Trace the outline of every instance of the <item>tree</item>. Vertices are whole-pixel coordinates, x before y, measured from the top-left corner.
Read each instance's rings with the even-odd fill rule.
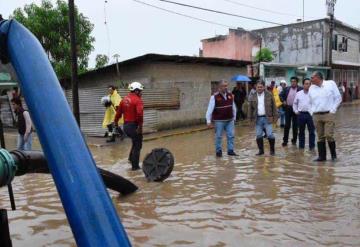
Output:
[[[27,5],[25,5],[23,9],[19,8],[15,9],[12,17],[28,28],[38,39],[46,52],[53,67],[56,73],[59,78],[70,77],[71,73],[71,50],[69,29],[68,4],[63,0],[57,0],[55,7],[50,0],[43,0],[39,6],[34,3]],[[94,49],[93,44],[95,40],[91,35],[94,25],[82,14],[75,7],[75,17],[76,25],[75,29],[77,42],[78,66],[79,73],[87,72],[89,56],[92,50]]]
[[[274,58],[272,53],[270,49],[266,48],[263,48],[257,52],[255,58],[255,62],[271,62]]]
[[[106,66],[108,64],[109,60],[108,56],[102,54],[98,54],[95,59],[96,63],[95,67],[96,69]]]

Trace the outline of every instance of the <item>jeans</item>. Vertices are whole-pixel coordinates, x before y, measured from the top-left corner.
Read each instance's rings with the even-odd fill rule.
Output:
[[[307,126],[309,134],[309,148],[312,149],[315,147],[315,128],[312,116],[308,113],[302,113],[300,112],[298,116],[299,136],[299,146],[300,148],[304,148],[305,146],[305,130],[306,126]]]
[[[284,107],[280,107],[278,110],[278,113],[280,117],[280,124],[281,126],[285,126],[285,112]]]
[[[264,128],[266,132],[266,134],[268,139],[275,139],[275,137],[273,133],[272,127],[272,123],[270,123],[266,117],[257,117],[256,124],[256,138],[259,139],[263,138]]]
[[[233,151],[234,149],[234,121],[232,120],[230,121],[215,121],[215,133],[216,131],[215,144],[216,152],[218,152],[222,151],[222,137],[224,129],[226,131],[227,141],[227,147],[228,151]]]
[[[291,141],[293,142],[291,143],[295,143],[297,142],[298,128],[297,120],[297,116],[294,112],[292,106],[285,106],[285,124],[284,133],[283,142],[287,144],[289,136],[290,128],[292,126],[293,137]]]
[[[17,138],[17,150],[27,151],[31,151],[32,147],[32,134],[30,133],[26,142],[25,143],[24,136],[24,135],[19,134]]]
[[[125,123],[124,126],[124,131],[128,137],[130,137],[132,141],[132,145],[131,150],[129,156],[129,161],[131,162],[132,168],[138,168],[139,166],[140,153],[142,148],[143,135],[138,133],[137,132],[138,125],[135,123]]]

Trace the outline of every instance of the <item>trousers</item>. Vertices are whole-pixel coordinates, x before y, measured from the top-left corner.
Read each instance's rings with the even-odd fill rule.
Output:
[[[305,146],[305,128],[307,127],[309,134],[309,148],[312,149],[315,147],[315,128],[312,116],[311,117],[310,113],[304,113],[300,112],[298,116],[299,136],[299,146],[300,148],[304,148]]]
[[[143,139],[143,135],[138,133],[137,131],[138,127],[138,123],[125,123],[124,126],[124,131],[127,136],[132,139],[132,146],[129,155],[129,161],[131,162],[132,168],[137,168],[139,167],[140,151],[141,153]]]
[[[215,146],[216,152],[222,151],[222,136],[224,131],[226,132],[227,142],[227,147],[228,151],[233,151],[234,149],[234,121],[232,120],[228,121],[216,121],[214,122],[215,126]]]

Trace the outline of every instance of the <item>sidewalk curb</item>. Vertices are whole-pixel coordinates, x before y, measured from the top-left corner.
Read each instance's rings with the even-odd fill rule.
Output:
[[[143,142],[147,142],[175,136],[187,135],[189,134],[207,131],[209,130],[213,130],[214,129],[210,129],[206,126],[202,126],[204,127],[198,127],[198,128],[180,131],[175,132],[152,137],[145,137],[143,140]],[[90,147],[95,147],[97,148],[102,147],[111,146],[114,144],[112,143],[106,143],[100,144],[88,143],[89,148]],[[236,126],[249,126],[249,125],[248,121],[244,121],[236,123]]]
[[[359,105],[360,103],[360,99],[356,99],[358,100],[354,100],[350,102],[344,102],[340,105],[344,106],[348,106]]]
[[[170,137],[175,136],[190,134],[210,130],[207,126],[203,126],[205,127],[200,127],[195,129],[180,131],[181,132],[176,132],[162,135],[154,137],[144,138],[143,142],[147,141],[158,140],[158,139]],[[246,120],[247,121],[243,121],[235,123],[235,126],[249,126],[249,122]]]
[[[206,127],[202,127],[200,128],[195,129],[184,131],[183,131],[172,133],[167,134],[154,137],[152,137],[144,138],[144,142],[156,140],[164,138],[176,136],[189,134],[193,133],[202,132],[210,129]]]
[[[161,139],[170,137],[184,135],[209,130],[207,127],[201,127],[203,128],[199,128],[191,130],[178,132],[166,134],[154,137],[150,137],[146,138],[146,136],[143,140],[143,142],[147,142]],[[115,144],[113,143],[104,143],[100,144],[88,143],[88,146],[91,147],[99,148],[103,147],[112,146]],[[121,143],[116,143],[119,144]]]

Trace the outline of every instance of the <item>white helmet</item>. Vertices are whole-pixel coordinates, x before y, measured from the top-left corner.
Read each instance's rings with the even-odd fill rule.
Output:
[[[133,91],[138,90],[142,91],[144,88],[142,84],[138,82],[132,82],[129,86],[129,88],[128,86],[129,91]]]
[[[101,104],[105,106],[106,108],[110,103],[111,105],[111,100],[109,96],[105,96],[101,98]]]

